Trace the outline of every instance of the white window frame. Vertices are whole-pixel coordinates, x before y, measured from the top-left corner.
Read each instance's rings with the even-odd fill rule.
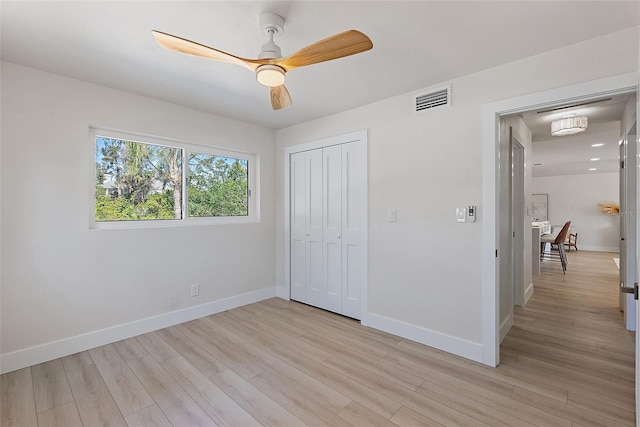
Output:
[[[90,229],[102,230],[107,229],[126,229],[171,227],[209,225],[239,224],[256,223],[260,221],[259,208],[259,155],[252,153],[154,136],[92,127],[90,131],[91,143],[91,178],[90,217],[89,221]],[[183,154],[182,163],[182,203],[183,219],[144,220],[104,221],[95,221],[95,183],[96,177],[95,158],[96,136],[118,139],[182,149]],[[188,159],[190,153],[195,153],[234,158],[248,161],[248,216],[188,217],[188,194],[187,187]]]

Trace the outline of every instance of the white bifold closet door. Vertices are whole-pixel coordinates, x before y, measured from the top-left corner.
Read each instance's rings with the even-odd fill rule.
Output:
[[[363,261],[362,238],[363,181],[365,162],[361,143],[359,141],[292,154],[290,159],[291,189],[291,298],[308,304],[359,319],[360,315],[362,277],[361,270]]]

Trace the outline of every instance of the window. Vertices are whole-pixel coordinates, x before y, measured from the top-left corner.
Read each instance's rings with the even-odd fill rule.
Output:
[[[95,221],[120,221],[170,219],[182,219],[182,165],[183,149],[101,136],[96,136],[96,176]]]
[[[187,186],[188,190],[188,214],[192,217],[227,216],[248,216],[248,161],[242,159],[198,153],[190,153],[189,157]]]
[[[255,207],[251,190],[256,168],[256,156],[248,154],[144,137],[95,130],[93,136],[95,143],[95,202],[92,225],[96,228],[110,228],[212,223],[252,222],[256,220]]]

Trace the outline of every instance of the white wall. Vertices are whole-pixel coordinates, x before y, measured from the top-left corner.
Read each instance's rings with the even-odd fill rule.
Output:
[[[578,232],[578,250],[586,250],[619,252],[619,216],[604,215],[601,211],[597,203],[608,202],[619,203],[619,173],[596,173],[595,174],[567,175],[544,177],[533,177],[532,193],[548,193],[548,210],[549,220],[552,224],[561,226],[567,221],[571,221],[571,232]]]
[[[482,105],[490,102],[600,78],[636,71],[638,64],[638,27],[619,32],[502,66],[452,80],[453,106],[420,114],[412,114],[412,98],[410,93],[278,131],[277,136],[277,251],[277,281],[281,285],[285,282],[283,214],[283,147],[363,129],[369,130],[369,231],[368,314],[363,315],[365,323],[382,319],[424,342],[480,361],[482,337],[482,311],[481,296],[482,260],[481,229],[483,220],[482,193]],[[455,207],[478,204],[478,222],[459,224],[454,219]],[[387,208],[397,209],[397,223],[387,223],[386,217]]]
[[[72,337],[103,333],[104,328],[120,327],[112,338],[134,330],[125,324],[195,306],[249,293],[254,296],[275,295],[274,218],[274,158],[275,132],[271,130],[8,63],[2,63],[1,89],[2,149],[2,269],[1,346],[4,363],[13,364],[22,355],[33,355],[40,346],[45,354],[47,343],[63,340],[51,354],[79,347]],[[260,156],[261,222],[252,224],[113,230],[89,230],[95,145],[89,136],[89,126],[129,131],[256,153]],[[190,283],[200,283],[200,296],[192,299],[188,293]],[[155,319],[142,326],[160,325],[162,319]],[[214,306],[208,305],[197,311],[202,314]],[[182,314],[171,319],[185,319]]]

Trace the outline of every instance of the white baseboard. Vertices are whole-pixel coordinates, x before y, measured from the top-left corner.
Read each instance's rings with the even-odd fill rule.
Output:
[[[510,313],[500,325],[499,330],[499,340],[500,344],[502,342],[513,325],[513,317]]]
[[[579,245],[578,244],[579,250],[589,251],[606,252],[610,252],[619,253],[620,248],[618,247],[609,247],[597,246],[583,245]],[[570,252],[572,252],[576,249],[572,248]]]
[[[276,296],[276,286],[254,291],[174,311],[83,334],[4,354],[0,356],[0,373],[9,372],[104,345],[160,329],[189,321],[245,305],[271,298]]]
[[[624,317],[625,325],[627,330],[632,331],[636,331],[636,302],[632,294],[624,294],[625,298],[624,299],[625,304]]]
[[[361,324],[399,336],[432,347],[463,357],[482,363],[482,356],[483,350],[481,344],[469,341],[400,321],[371,313],[366,313],[361,320]]]
[[[524,302],[525,306],[533,294],[534,288],[534,287],[533,283],[530,283],[528,287],[525,289]]]

